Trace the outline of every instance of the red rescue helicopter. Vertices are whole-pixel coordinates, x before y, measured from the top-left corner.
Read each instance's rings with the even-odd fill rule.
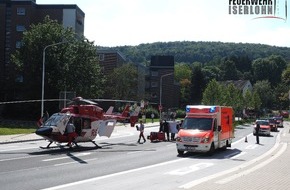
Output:
[[[72,101],[68,107],[64,108],[58,113],[53,114],[50,118],[45,121],[35,133],[49,141],[49,144],[45,148],[50,148],[50,146],[53,142],[62,143],[68,143],[69,146],[71,142],[77,146],[79,142],[92,142],[98,148],[102,148],[96,144],[94,140],[97,135],[102,136],[110,137],[113,131],[117,121],[124,118],[117,115],[112,114],[112,107],[105,113],[102,108],[98,106],[98,104],[90,100],[85,99],[78,97]],[[134,114],[130,117],[130,121],[132,128],[138,120],[139,109],[141,108],[137,107]],[[72,123],[75,129],[74,132],[68,134],[68,127]],[[127,112],[127,108],[122,112]],[[134,115],[138,112],[137,116]]]
[[[124,109],[122,113],[117,113],[115,114],[111,111],[113,111],[113,107],[111,106],[105,114],[104,113],[105,118],[113,118],[120,122],[130,122],[132,127],[134,126],[134,125],[138,120],[138,116],[140,111],[140,107],[136,107],[134,111],[131,114],[130,111],[130,105],[127,104]]]

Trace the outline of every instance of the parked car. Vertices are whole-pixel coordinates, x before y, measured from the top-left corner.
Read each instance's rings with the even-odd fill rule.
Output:
[[[281,116],[276,116],[272,118],[275,120],[275,121],[278,128],[283,128],[283,117]]]
[[[270,125],[271,131],[273,131],[277,132],[278,131],[278,127],[276,121],[273,117],[269,118],[268,119]]]
[[[280,115],[284,118],[289,118],[289,112],[287,111],[281,111]]]
[[[256,120],[253,130],[253,134],[255,137],[256,133],[256,127],[258,123],[260,126],[259,135],[263,135],[270,136],[271,127],[270,126],[269,120]]]

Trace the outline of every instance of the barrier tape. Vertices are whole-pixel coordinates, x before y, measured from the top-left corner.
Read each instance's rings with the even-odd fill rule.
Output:
[[[41,102],[42,100],[25,100],[21,101],[16,101],[4,102],[0,102],[0,105],[9,104],[25,103],[28,103]],[[45,99],[47,100],[43,100],[44,101],[46,102],[51,101],[72,101],[68,99]]]

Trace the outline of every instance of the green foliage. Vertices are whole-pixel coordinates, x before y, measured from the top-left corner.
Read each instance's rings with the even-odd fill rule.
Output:
[[[207,83],[213,79],[218,80],[216,81],[220,81],[222,77],[222,73],[220,69],[216,66],[206,66],[202,68],[202,71],[205,77],[206,83]]]
[[[287,63],[286,62],[281,56],[276,56],[272,55],[272,56],[264,58],[261,58],[254,60],[252,66],[253,74],[255,81],[258,81],[267,80],[270,82],[271,86],[274,86],[281,82],[281,75],[282,73],[286,68]]]
[[[180,109],[176,110],[176,118],[184,118],[186,115],[185,109]]]
[[[206,85],[205,77],[204,76],[201,69],[201,66],[197,65],[198,66],[194,66],[192,73],[191,82],[191,96],[190,103],[193,104],[201,104],[202,96],[203,91]]]
[[[180,86],[180,95],[181,93],[180,102],[180,106],[182,107],[189,103],[190,101],[190,88],[191,84],[192,70],[189,64],[181,63],[177,64],[175,64],[175,80],[179,82]]]
[[[155,120],[157,118],[159,118],[159,111],[154,108],[150,106],[146,108],[146,118],[150,118],[151,120],[151,115],[153,112],[154,115]]]
[[[290,71],[285,71],[287,63],[290,59],[289,48],[264,45],[260,44],[234,43],[210,42],[196,42],[184,41],[182,42],[159,42],[148,44],[141,44],[137,46],[125,46],[113,48],[122,52],[127,57],[134,62],[143,62],[146,66],[150,61],[151,55],[173,55],[176,63],[188,64],[190,68],[196,65],[202,65],[202,72],[205,78],[206,84],[207,84],[213,79],[220,81],[231,79],[232,80],[250,80],[253,85],[258,81],[267,80],[273,89],[282,81],[283,85],[289,88],[289,75]],[[194,89],[196,84],[187,78],[182,80],[179,72],[177,78],[181,85],[181,94],[180,105],[183,106],[192,102],[199,102],[192,99],[194,98],[199,99],[199,97],[194,95],[189,98],[188,94],[189,92],[188,88]],[[261,107],[268,106],[271,108],[275,107],[275,104],[279,104],[279,107],[286,107],[288,102],[282,101],[278,102],[272,98],[266,102],[264,102],[265,98],[261,98],[262,103]],[[282,98],[282,95],[275,94],[274,96]],[[286,93],[279,90],[282,94]]]
[[[222,80],[237,80],[238,78],[238,73],[237,69],[235,65],[235,62],[231,60],[224,60],[220,66],[220,69],[222,72],[221,71],[222,75]]]
[[[150,61],[151,55],[172,55],[175,57],[175,61],[181,63],[181,62],[188,63],[198,62],[211,65],[217,66],[221,58],[228,57],[232,57],[231,59],[236,63],[236,67],[240,70],[242,68],[249,69],[249,62],[258,58],[262,58],[267,57],[270,55],[279,55],[286,60],[290,60],[289,48],[272,46],[259,44],[239,43],[208,42],[180,41],[174,42],[159,42],[153,43],[141,44],[137,46],[124,46],[114,47],[114,49],[118,50],[123,53],[126,57],[134,62],[142,62],[147,63]],[[234,57],[241,57],[237,63]]]
[[[245,109],[249,109],[249,108],[253,109],[251,102],[252,96],[251,92],[248,90],[247,90],[244,97],[243,96],[244,100],[244,107]]]
[[[36,128],[34,126],[20,125],[4,124],[0,124],[0,135],[5,135],[22,134],[27,134],[35,132]]]
[[[287,69],[284,70],[282,74],[282,81],[286,86],[290,86],[290,66],[288,66]]]
[[[270,82],[266,80],[262,80],[264,81],[257,81],[254,85],[254,92],[258,94],[261,100],[262,104],[261,103],[261,108],[268,108],[272,107],[272,105],[274,101],[274,94],[272,89],[271,86]]]
[[[16,69],[15,74],[23,76],[24,81],[20,88],[15,85],[14,88],[20,91],[18,95],[21,99],[41,99],[41,94],[42,68],[43,58],[45,58],[45,99],[55,99],[59,97],[59,91],[75,91],[77,96],[90,97],[100,97],[103,93],[105,80],[98,63],[98,58],[96,54],[96,49],[92,42],[90,42],[83,37],[76,38],[76,35],[71,28],[65,28],[55,20],[52,20],[47,16],[42,23],[30,26],[32,27],[23,34],[23,47],[11,57]],[[54,112],[58,109],[56,104],[52,111]],[[37,110],[31,107],[27,110]]]
[[[208,84],[205,90],[204,91],[202,100],[202,104],[207,105],[220,105],[222,102],[221,98],[222,96],[222,86],[214,79],[208,83]]]
[[[120,67],[116,68],[115,68],[113,72],[108,76],[108,81],[106,90],[111,96],[112,94],[112,98],[117,99],[137,100],[137,96],[136,87],[138,84],[138,75],[137,68],[135,67],[131,64],[125,64]]]
[[[288,107],[290,102],[289,101],[289,89],[290,91],[289,85],[282,84],[278,84],[274,90],[274,100],[275,109],[280,110],[287,110],[290,108]]]
[[[261,109],[260,108],[262,104],[261,99],[259,95],[255,90],[251,99],[251,103],[255,111],[256,109],[257,111]]]
[[[192,69],[190,65],[185,63],[177,63],[176,65],[175,63],[174,70],[174,76],[176,81],[181,81],[185,79],[186,79],[190,80],[191,78],[192,73]]]

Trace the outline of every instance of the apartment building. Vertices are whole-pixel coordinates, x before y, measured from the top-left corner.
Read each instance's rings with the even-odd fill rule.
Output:
[[[84,23],[85,13],[76,5],[51,5],[37,4],[35,0],[0,0],[0,90],[0,101],[4,101],[7,100],[7,96],[11,94],[10,87],[5,84],[9,76],[10,58],[11,54],[15,52],[22,44],[22,40],[23,32],[29,28],[31,24],[36,24],[43,21],[45,16],[49,15],[51,19],[57,20],[61,24],[65,27],[71,27],[81,37],[84,33]]]
[[[126,59],[124,55],[120,52],[115,50],[97,50],[97,55],[99,58],[99,62],[100,66],[102,69],[105,75],[107,75],[111,73],[116,68],[122,66],[125,62],[126,64]]]
[[[147,85],[147,90],[150,94],[150,102],[157,104],[155,105],[160,105],[161,103],[162,110],[166,110],[170,108],[175,108],[179,106],[180,93],[179,86],[174,80],[174,56],[161,56],[157,55],[155,56],[151,56],[151,61],[149,69],[150,76],[148,76]]]

